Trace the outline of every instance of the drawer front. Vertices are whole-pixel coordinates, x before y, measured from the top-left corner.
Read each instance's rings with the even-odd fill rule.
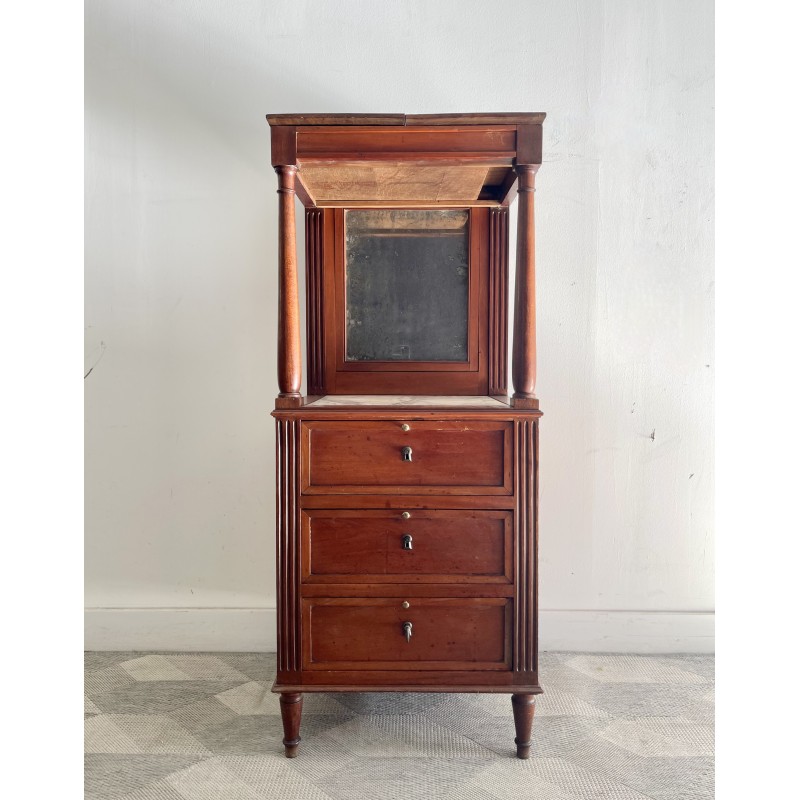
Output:
[[[512,494],[512,439],[513,423],[509,421],[441,422],[411,420],[407,423],[392,421],[343,422],[325,421],[303,423],[302,487],[305,494],[368,494],[373,493],[410,494]],[[410,430],[402,430],[405,423]]]
[[[439,670],[510,670],[511,600],[504,598],[409,598],[409,608],[403,608],[404,598],[312,598],[303,600],[304,669],[319,670]],[[405,624],[410,623],[410,639],[406,637]]]
[[[406,520],[399,511],[373,510],[305,510],[302,519],[303,581],[307,583],[512,583],[512,541],[513,513],[509,511],[456,509],[438,511],[414,510]]]

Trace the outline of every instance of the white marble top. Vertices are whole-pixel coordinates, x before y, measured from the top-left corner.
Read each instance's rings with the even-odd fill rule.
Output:
[[[327,395],[307,405],[317,407],[366,406],[436,407],[508,408],[508,405],[488,396],[425,396],[417,395],[413,396],[391,395]]]

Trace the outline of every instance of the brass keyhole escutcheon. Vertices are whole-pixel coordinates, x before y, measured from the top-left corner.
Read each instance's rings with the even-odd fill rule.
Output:
[[[403,632],[405,636],[408,643],[409,643],[412,635],[412,630],[413,624],[409,621],[403,623]]]
[[[404,446],[401,451],[403,461],[410,462],[412,461],[412,448],[409,446]]]
[[[402,538],[402,548],[405,550],[413,550],[413,537],[409,534],[404,534]]]

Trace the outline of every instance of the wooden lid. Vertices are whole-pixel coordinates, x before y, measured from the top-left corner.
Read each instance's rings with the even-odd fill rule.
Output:
[[[429,114],[283,114],[271,114],[266,117],[270,126],[344,126],[348,125],[363,126],[414,126],[425,125],[434,126],[445,125],[449,126],[502,124],[507,125],[530,124],[540,124],[544,121],[546,114],[541,112],[500,112],[495,113]]]

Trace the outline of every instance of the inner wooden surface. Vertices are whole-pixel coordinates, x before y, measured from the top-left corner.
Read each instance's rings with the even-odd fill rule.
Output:
[[[359,164],[302,165],[298,175],[314,203],[318,206],[334,203],[370,202],[419,203],[471,203],[477,200],[489,178],[497,184],[501,183],[498,169],[485,166],[423,166],[399,163],[363,163]]]

